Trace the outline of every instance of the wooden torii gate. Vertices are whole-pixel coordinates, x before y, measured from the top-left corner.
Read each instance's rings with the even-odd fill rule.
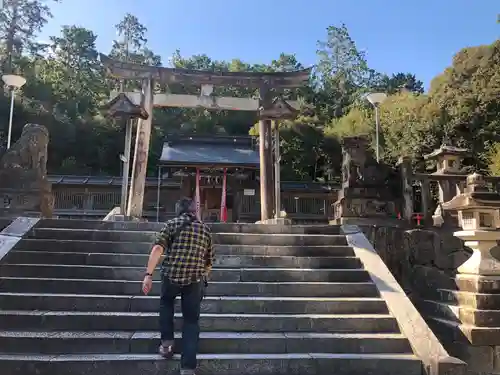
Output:
[[[148,66],[114,60],[101,53],[100,58],[108,73],[116,79],[142,81],[142,92],[126,92],[126,96],[131,103],[141,107],[150,115],[139,118],[138,122],[130,191],[126,215],[140,218],[142,215],[147,163],[151,135],[152,113],[154,107],[177,107],[192,108],[199,107],[216,110],[259,111],[259,140],[261,199],[261,221],[271,219],[273,190],[272,145],[271,121],[294,117],[299,106],[297,102],[283,100],[273,95],[273,92],[304,86],[309,80],[311,68],[290,72],[217,72]],[[242,87],[259,90],[260,98],[217,97],[213,95],[213,86]],[[152,93],[156,82],[164,85],[179,84],[202,87],[200,95],[186,95],[166,93]],[[115,99],[121,93],[113,92],[110,99]]]

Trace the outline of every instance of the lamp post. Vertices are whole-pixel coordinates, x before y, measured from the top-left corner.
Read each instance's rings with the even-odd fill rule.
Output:
[[[368,93],[365,98],[372,104],[375,110],[376,124],[376,159],[378,163],[379,161],[379,143],[380,123],[380,119],[379,108],[380,104],[384,102],[387,98],[387,94],[383,93]]]
[[[8,130],[7,149],[10,149],[12,128],[13,116],[14,103],[15,95],[15,91],[19,89],[26,83],[26,79],[18,75],[9,74],[1,76],[3,81],[8,87],[11,91],[11,97],[10,110]]]

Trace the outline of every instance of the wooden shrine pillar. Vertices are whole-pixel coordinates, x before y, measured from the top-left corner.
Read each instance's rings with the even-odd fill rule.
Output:
[[[238,182],[237,178],[234,176],[228,176],[228,185],[231,189],[232,197],[232,213],[231,222],[236,222],[239,218],[240,207],[241,193],[241,186]]]
[[[180,196],[182,197],[186,197],[193,198],[193,191],[195,188],[195,177],[190,175],[188,175],[182,177],[181,186],[180,188],[181,192]]]

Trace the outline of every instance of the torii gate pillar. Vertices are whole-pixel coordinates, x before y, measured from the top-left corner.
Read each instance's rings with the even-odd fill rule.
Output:
[[[261,119],[259,122],[259,147],[260,169],[260,199],[261,217],[260,221],[263,222],[272,218],[273,198],[273,189],[272,150],[271,120],[265,119]]]
[[[147,111],[149,115],[147,119],[140,119],[138,122],[136,137],[134,156],[134,160],[132,166],[132,176],[127,211],[127,216],[138,218],[142,217],[143,206],[149,149],[151,135],[153,107],[153,89],[154,85],[152,79],[144,79],[142,86],[142,95],[141,106]]]
[[[275,190],[274,182],[280,182],[280,175],[273,176],[273,135],[272,124],[274,123],[276,137],[275,142],[279,143],[278,120],[294,119],[298,112],[297,110],[281,97],[270,98],[270,90],[261,90],[261,105],[259,109],[259,145],[260,167],[260,189],[261,211],[261,218],[260,223],[278,223],[279,212],[273,212],[273,208],[279,210],[281,202],[274,202],[275,199],[279,200],[280,196],[279,192],[280,186],[276,186],[276,195]],[[279,162],[279,158],[274,159],[276,174],[280,173]]]

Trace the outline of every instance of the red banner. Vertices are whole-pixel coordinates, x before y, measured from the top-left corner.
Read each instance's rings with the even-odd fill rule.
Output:
[[[227,206],[226,202],[227,188],[227,170],[228,169],[224,168],[223,181],[222,186],[221,207],[220,217],[220,221],[225,223],[227,220]]]
[[[199,220],[201,219],[201,215],[200,208],[201,204],[200,191],[200,172],[198,168],[196,170],[196,188],[195,197],[196,211],[196,215]]]

